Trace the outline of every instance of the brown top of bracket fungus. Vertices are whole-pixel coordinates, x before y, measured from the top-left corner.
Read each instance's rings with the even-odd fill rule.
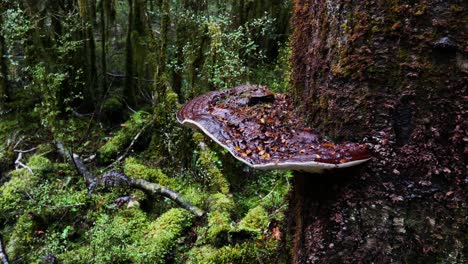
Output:
[[[303,120],[297,114],[289,97],[284,94],[276,94],[270,91],[266,87],[253,85],[244,85],[228,90],[209,92],[190,101],[183,106],[177,114],[178,121],[186,126],[200,129],[218,143],[231,152],[237,159],[254,168],[261,169],[274,169],[301,170],[311,172],[321,172],[326,169],[348,167],[356,165],[366,161],[370,158],[370,154],[364,145],[349,143],[337,145],[313,129],[303,125]]]

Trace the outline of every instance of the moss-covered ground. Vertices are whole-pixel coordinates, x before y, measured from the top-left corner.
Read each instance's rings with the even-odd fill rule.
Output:
[[[79,154],[92,173],[98,177],[106,171],[113,170],[121,172],[130,177],[160,184],[177,192],[186,200],[206,212],[204,217],[198,218],[169,199],[159,196],[149,195],[129,187],[97,187],[90,191],[87,182],[74,166],[59,155],[54,143],[57,139],[46,136],[34,138],[28,129],[19,130],[16,122],[8,118],[0,120],[2,142],[0,149],[2,164],[0,187],[0,232],[8,257],[12,263],[38,263],[55,260],[62,263],[249,263],[261,261],[265,263],[287,262],[287,248],[284,215],[287,208],[286,197],[290,187],[290,173],[252,171],[236,161],[200,133],[179,127],[171,113],[163,120],[155,118],[159,112],[155,109],[154,114],[140,111],[130,116],[126,122],[111,129],[103,129],[87,120],[74,119],[78,132],[71,137],[61,139],[74,152]],[[143,130],[142,135],[128,151],[136,134]],[[161,130],[175,134],[168,137],[157,135]],[[131,196],[127,203],[119,203],[117,198]],[[127,151],[121,162],[113,162]],[[14,136],[17,130],[22,135]],[[111,163],[114,167],[105,169]]]

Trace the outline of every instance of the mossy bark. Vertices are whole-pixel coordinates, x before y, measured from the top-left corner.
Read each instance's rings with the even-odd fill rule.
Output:
[[[129,9],[128,10],[128,20],[127,31],[126,42],[125,73],[126,77],[125,80],[125,84],[124,95],[126,100],[129,105],[134,106],[136,102],[136,95],[134,89],[134,82],[133,77],[134,73],[133,64],[133,45],[132,40],[133,22],[132,24],[134,14],[133,11],[133,4],[134,4],[133,0],[128,0]]]
[[[301,203],[296,223],[294,255],[295,263],[374,262],[445,262],[454,263],[466,261],[466,221],[467,217],[466,160],[467,111],[465,106],[468,63],[466,47],[468,43],[464,31],[466,8],[461,1],[431,1],[410,2],[374,0],[356,1],[295,0],[294,5],[293,31],[292,44],[293,48],[294,94],[312,125],[337,140],[363,141],[369,144],[373,152],[373,159],[359,171],[333,173],[335,179],[346,178],[351,180],[338,182],[322,188],[332,188],[333,196],[318,197],[311,192],[302,192],[295,203]],[[300,189],[314,188],[323,176],[308,174],[307,182],[295,187]],[[322,208],[315,213],[316,206]]]
[[[100,15],[100,23],[101,45],[101,69],[102,73],[101,82],[101,90],[103,94],[106,91],[107,87],[107,63],[106,59],[107,55],[107,34],[106,30],[108,26],[107,23],[109,14],[106,10],[106,6],[104,2],[104,0],[101,0],[99,5],[100,11],[99,9]]]
[[[0,34],[0,111],[5,108],[4,107],[4,103],[7,101],[8,97],[8,88],[7,75],[8,77],[7,64],[4,55],[6,55],[6,50],[4,37]],[[0,15],[0,28],[2,25],[2,20]]]

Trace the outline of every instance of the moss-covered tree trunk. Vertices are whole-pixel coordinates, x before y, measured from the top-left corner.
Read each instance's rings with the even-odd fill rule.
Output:
[[[7,79],[8,75],[6,59],[5,60],[6,52],[5,40],[3,36],[3,35],[0,34],[0,112],[4,107],[4,103],[8,98],[8,88],[7,83],[8,85]],[[0,29],[3,25],[2,21],[2,17],[0,15]],[[1,7],[0,11],[2,11]]]
[[[82,21],[83,26],[84,48],[83,52],[84,52],[86,59],[86,65],[85,69],[86,79],[86,90],[84,94],[85,99],[85,103],[90,107],[95,100],[96,95],[100,93],[96,91],[98,87],[96,59],[96,46],[94,36],[94,26],[96,19],[96,5],[95,0],[79,0],[78,3],[79,11]]]
[[[133,19],[134,14],[133,9],[133,4],[134,4],[133,0],[128,0],[128,6],[129,4],[128,13],[127,35],[126,38],[126,46],[125,55],[126,53],[125,62],[125,76],[126,74],[125,82],[124,95],[126,100],[129,105],[134,106],[136,102],[136,95],[134,89],[134,82],[133,77],[134,73],[133,64],[133,45],[132,41]]]
[[[106,93],[105,92],[107,88],[107,30],[106,30],[108,26],[107,23],[108,19],[106,18],[110,16],[110,14],[106,14],[106,8],[107,6],[104,0],[99,1],[100,24],[101,44],[101,68],[102,72],[101,83],[101,89],[100,89],[102,93]]]
[[[436,263],[464,263],[467,259],[467,172],[466,168],[467,148],[467,111],[466,106],[468,61],[467,57],[466,18],[466,5],[461,1],[386,1],[382,0],[356,1],[295,0],[293,23],[293,61],[295,94],[311,124],[337,140],[349,140],[369,143],[373,154],[373,159],[359,170],[334,172],[327,175],[295,175],[295,189],[291,210],[293,233],[293,258],[295,263]]]

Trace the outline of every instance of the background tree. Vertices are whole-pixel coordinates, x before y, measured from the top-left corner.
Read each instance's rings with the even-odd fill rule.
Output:
[[[295,185],[295,207],[292,212],[295,229],[293,253],[295,263],[391,262],[462,263],[466,261],[467,177],[466,165],[467,111],[466,107],[467,55],[466,51],[467,41],[463,22],[466,18],[466,5],[459,1],[335,1],[331,4],[321,0],[308,1],[295,0],[294,7],[292,46],[295,95],[313,126],[336,139],[368,142],[373,152],[373,159],[359,171],[340,171],[324,177],[312,175],[297,175]]]

